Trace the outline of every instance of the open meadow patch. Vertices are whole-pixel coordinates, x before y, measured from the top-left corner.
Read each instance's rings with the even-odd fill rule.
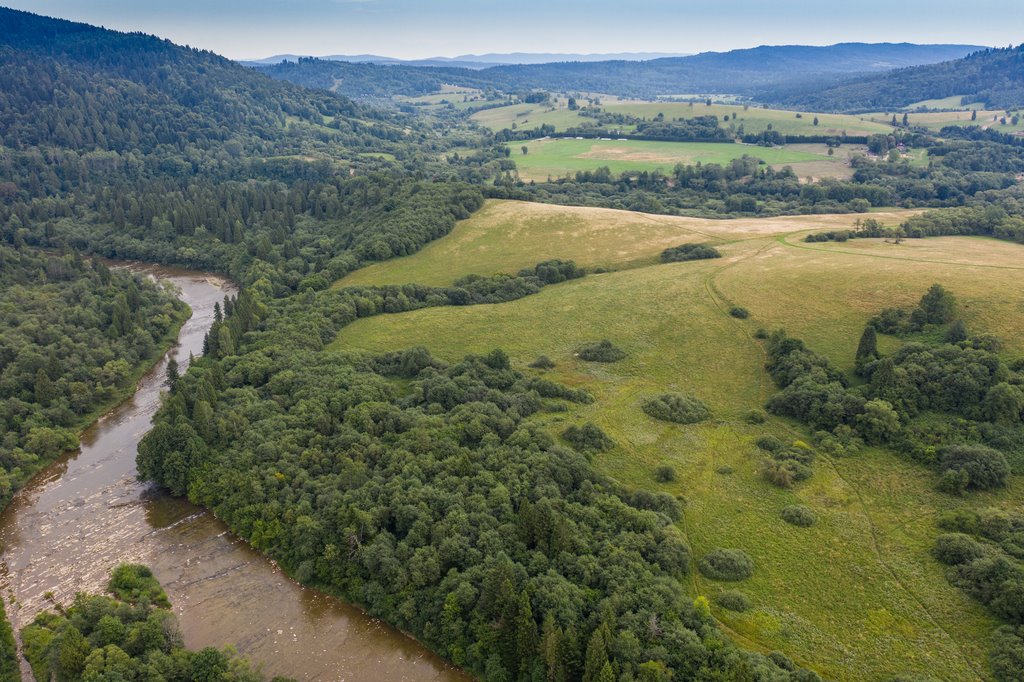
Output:
[[[560,177],[580,171],[591,171],[606,166],[614,174],[635,170],[646,171],[658,170],[667,174],[679,163],[686,165],[715,163],[724,164],[747,155],[757,158],[769,165],[779,166],[812,161],[840,165],[840,159],[828,156],[824,146],[815,152],[791,149],[787,147],[764,147],[743,144],[696,142],[666,142],[637,140],[548,138],[512,145],[519,176],[525,180],[543,180]],[[527,152],[523,155],[521,147],[526,147]]]
[[[995,619],[948,582],[931,554],[938,515],[965,502],[937,491],[933,472],[883,449],[868,448],[845,458],[818,453],[810,479],[782,489],[763,478],[764,452],[755,444],[769,435],[784,448],[810,437],[801,425],[776,417],[752,419],[775,389],[764,370],[765,350],[757,329],[785,328],[845,370],[852,370],[858,335],[867,319],[886,306],[905,305],[936,280],[958,293],[969,326],[998,334],[1011,354],[1022,354],[1024,295],[1014,283],[1020,278],[1020,245],[979,238],[936,238],[895,243],[868,239],[838,244],[807,244],[800,240],[806,231],[855,220],[857,216],[810,216],[771,220],[705,221],[633,215],[634,224],[616,226],[614,212],[531,206],[513,202],[491,202],[480,214],[407,261],[401,275],[443,277],[442,263],[453,264],[446,279],[477,266],[480,272],[514,269],[520,251],[570,258],[603,260],[612,250],[588,253],[583,244],[609,230],[633,267],[546,287],[540,294],[510,303],[459,308],[435,308],[360,320],[343,329],[332,347],[341,352],[381,352],[423,345],[448,362],[501,347],[523,371],[538,355],[546,357],[544,376],[592,393],[595,402],[539,415],[534,422],[556,437],[572,425],[593,424],[615,445],[592,455],[601,471],[631,487],[672,493],[686,502],[680,527],[687,535],[696,563],[687,584],[694,597],[706,596],[718,621],[742,645],[762,651],[777,650],[833,679],[858,680],[942,670],[947,680],[972,680],[986,676],[984,662]],[[668,393],[699,397],[708,410],[697,423],[675,423],[650,416],[644,405]],[[668,240],[714,242],[723,258],[653,265],[658,245]],[[723,548],[742,552],[753,567],[726,581],[696,569],[701,558]],[[969,499],[969,506],[1014,508],[1024,502],[1024,489],[1015,478],[1008,488]],[[579,348],[602,337],[624,351],[616,363],[590,363],[577,356]],[[368,268],[369,279],[393,282],[401,260]],[[585,231],[559,242],[553,215]],[[629,240],[648,218],[660,220],[645,239]],[[537,214],[514,229],[496,227],[532,210]],[[738,305],[750,311],[747,319],[735,319],[728,312]],[[470,246],[486,237],[488,250]],[[558,252],[557,244],[580,246]],[[906,214],[888,214],[890,224]]]
[[[566,206],[516,201],[491,200],[471,217],[458,223],[450,234],[429,244],[413,255],[369,265],[346,276],[336,286],[403,284],[447,285],[466,274],[491,275],[501,272],[512,273],[550,258],[572,260],[586,268],[619,269],[657,263],[662,250],[688,243],[706,242],[717,244],[809,229],[849,229],[863,217],[857,214],[740,218],[725,220],[658,215],[603,208]],[[896,225],[913,211],[893,210],[871,213],[872,217],[887,225]]]

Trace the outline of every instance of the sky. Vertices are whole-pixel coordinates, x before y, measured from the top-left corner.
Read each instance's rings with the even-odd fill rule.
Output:
[[[1013,0],[849,0],[519,0],[151,0],[0,0],[6,6],[122,30],[143,31],[196,47],[209,49],[234,59],[259,58],[279,54],[375,54],[409,59],[500,52],[606,53],[613,52],[656,52],[691,53],[780,44],[823,45],[846,41],[883,42],[953,43],[1002,46],[1024,42],[1024,2]]]

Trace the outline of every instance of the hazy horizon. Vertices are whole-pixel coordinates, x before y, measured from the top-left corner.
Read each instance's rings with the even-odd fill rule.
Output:
[[[142,31],[239,60],[264,58],[281,54],[317,55],[366,54],[411,59],[494,53],[619,53],[638,52],[693,53],[785,44],[826,45],[842,42],[948,43],[1002,46],[1024,42],[1018,28],[1024,25],[1024,3],[1008,7],[1002,1],[978,0],[966,14],[961,3],[950,0],[910,1],[895,5],[883,0],[865,0],[856,4],[829,2],[810,3],[794,0],[779,0],[768,6],[759,0],[735,0],[727,6],[682,0],[633,0],[625,12],[623,5],[605,0],[548,2],[524,0],[510,10],[488,0],[443,0],[428,3],[409,0],[191,0],[134,2],[130,0],[37,0],[5,2],[7,7],[129,31]],[[956,22],[949,22],[950,11],[958,14]]]

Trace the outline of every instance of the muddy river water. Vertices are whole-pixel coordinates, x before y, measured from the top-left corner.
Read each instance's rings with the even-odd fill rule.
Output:
[[[191,353],[200,354],[203,337],[213,319],[213,305],[234,289],[230,283],[215,276],[173,268],[138,266],[147,275],[173,282],[194,313],[180,331],[177,345],[141,379],[136,393],[82,434],[80,450],[60,458],[21,490],[0,518],[0,539],[3,549],[0,586],[16,631],[49,605],[45,593],[67,605],[78,591],[101,592],[112,568],[123,561],[149,564],[169,594],[189,647],[231,645],[260,666],[267,675],[281,674],[304,680],[356,680],[464,682],[468,678],[410,638],[350,605],[295,584],[271,562],[237,538],[208,511],[161,493],[136,480],[135,459],[137,442],[147,432],[158,405],[167,362],[173,353],[183,371]]]

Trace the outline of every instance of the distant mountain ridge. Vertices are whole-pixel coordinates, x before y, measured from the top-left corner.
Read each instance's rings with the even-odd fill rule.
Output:
[[[596,62],[616,60],[633,61],[645,61],[662,58],[688,56],[689,53],[640,52],[606,53],[537,53],[517,52],[515,53],[503,53],[471,54],[449,57],[440,56],[422,59],[403,59],[371,54],[348,55],[340,54],[319,56],[311,55],[281,54],[263,58],[238,61],[247,66],[267,66],[279,64],[283,61],[296,62],[301,58],[312,58],[326,61],[393,65],[469,68],[470,69],[483,69],[498,65],[516,65],[539,64],[558,62]]]
[[[815,81],[890,70],[894,68],[939,62],[962,57],[980,48],[968,45],[939,45],[842,43],[828,46],[766,46],[723,52],[708,52],[686,57],[657,59],[647,62],[627,62],[623,61],[512,66],[499,66],[482,72],[489,77],[515,87],[537,87],[555,89],[560,82],[562,88],[629,96],[650,97],[677,94],[702,93],[725,93],[743,95],[755,95],[778,85]]]
[[[451,62],[427,67],[404,63],[367,64],[315,59],[256,66],[267,75],[311,87],[330,89],[353,98],[386,97],[390,94],[414,95],[434,91],[441,84],[483,88],[490,87],[510,92],[536,89],[593,92],[630,97],[653,98],[666,95],[720,93],[759,97],[780,88],[795,89],[801,86],[830,87],[851,78],[919,64],[930,64],[960,58],[982,48],[970,45],[939,45],[843,43],[829,46],[767,46],[724,52],[709,52],[683,57],[666,57],[642,61],[622,59],[592,62],[572,61],[465,68]]]
[[[826,88],[799,88],[779,92],[768,100],[787,106],[820,110],[857,111],[898,109],[920,101],[958,96],[966,97],[969,102],[982,102],[989,108],[1013,109],[1024,105],[1024,44],[1014,48],[980,50],[961,59],[901,69],[884,74],[857,78]]]

